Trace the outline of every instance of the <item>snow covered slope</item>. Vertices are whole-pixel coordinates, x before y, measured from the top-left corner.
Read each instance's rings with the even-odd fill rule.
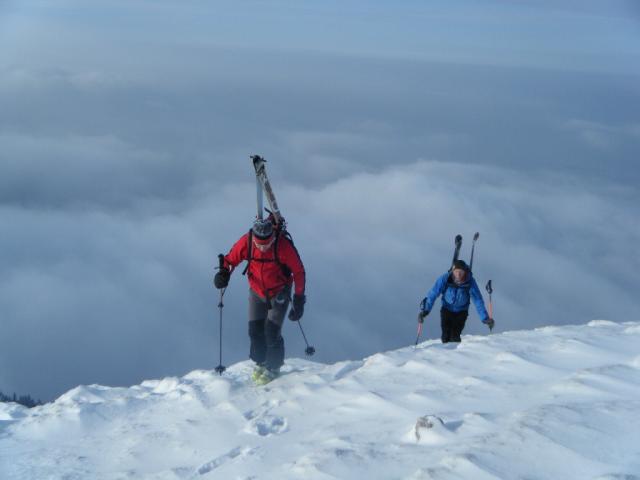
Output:
[[[183,377],[149,381],[130,388],[112,388],[95,385],[76,387],[51,404],[29,410],[13,404],[0,404],[0,479],[358,479],[640,479],[640,322],[616,323],[597,320],[583,326],[552,327],[484,336],[466,336],[458,347],[433,341],[356,361],[325,365],[295,359],[287,360],[286,374],[265,387],[254,387],[249,380],[251,366],[247,361],[232,366],[221,378],[212,371],[194,371]]]

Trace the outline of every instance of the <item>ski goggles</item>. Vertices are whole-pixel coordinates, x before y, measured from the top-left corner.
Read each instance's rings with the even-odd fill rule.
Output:
[[[257,236],[253,236],[253,242],[256,247],[261,251],[263,252],[269,249],[273,244],[275,240],[275,236],[273,235],[265,239],[261,239]]]

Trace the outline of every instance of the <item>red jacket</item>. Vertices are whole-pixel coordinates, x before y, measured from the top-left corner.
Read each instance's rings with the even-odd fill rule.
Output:
[[[283,234],[269,248],[264,253],[253,244],[251,250],[252,258],[247,272],[250,288],[263,298],[272,298],[286,285],[290,285],[295,282],[295,294],[304,296],[305,288],[305,270],[299,255],[295,247]],[[232,270],[243,261],[248,260],[248,244],[249,234],[247,233],[240,238],[233,246],[230,251],[225,257],[225,266]],[[283,265],[291,272],[287,276],[283,270]],[[275,256],[277,244],[277,261]]]

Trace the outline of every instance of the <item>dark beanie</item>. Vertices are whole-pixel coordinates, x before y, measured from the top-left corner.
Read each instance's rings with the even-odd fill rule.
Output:
[[[461,260],[457,260],[453,262],[452,270],[453,269],[461,269],[465,271],[469,271],[469,268],[465,261]]]

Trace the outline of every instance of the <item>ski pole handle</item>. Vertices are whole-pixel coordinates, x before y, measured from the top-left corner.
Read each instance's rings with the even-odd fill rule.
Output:
[[[221,271],[224,267],[224,256],[223,254],[219,254],[218,257],[219,263],[219,267],[218,267]]]
[[[485,288],[489,295],[489,317],[493,319],[493,311],[492,298],[491,298],[493,290],[492,287],[492,280],[489,280],[487,283]]]
[[[492,286],[492,280],[489,280],[486,285],[486,291],[491,295],[493,291]]]

